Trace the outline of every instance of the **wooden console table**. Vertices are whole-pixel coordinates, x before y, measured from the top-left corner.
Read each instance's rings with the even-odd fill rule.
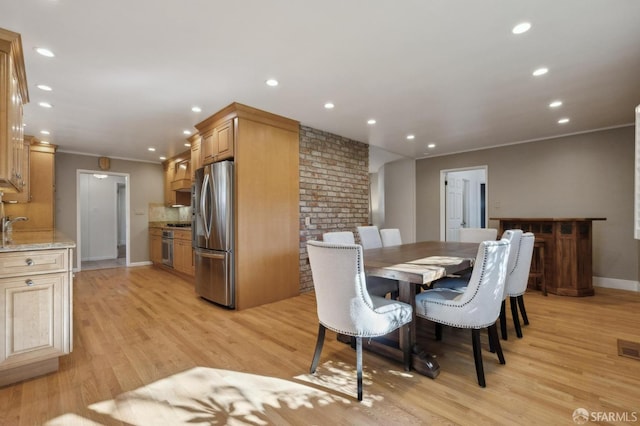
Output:
[[[553,294],[567,296],[590,296],[594,294],[592,283],[592,222],[598,220],[606,220],[606,218],[491,218],[491,220],[499,220],[499,236],[507,229],[521,229],[525,232],[533,232],[535,237],[544,240],[544,265],[546,290]],[[537,281],[532,280],[529,284],[531,288],[537,289]]]

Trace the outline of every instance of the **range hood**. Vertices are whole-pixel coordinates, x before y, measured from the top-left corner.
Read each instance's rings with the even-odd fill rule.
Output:
[[[170,187],[172,191],[185,192],[190,192],[191,190],[191,179],[181,179],[179,180],[175,180],[171,183]]]
[[[185,192],[191,192],[191,178],[190,161],[186,160],[175,164],[174,180],[170,184],[170,188],[172,191]]]

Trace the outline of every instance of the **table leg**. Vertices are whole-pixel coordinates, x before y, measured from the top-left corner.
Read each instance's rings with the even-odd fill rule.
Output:
[[[417,326],[415,308],[416,284],[403,281],[399,281],[399,295],[398,300],[409,304],[413,307],[412,321],[409,324],[402,326],[396,339],[395,334],[377,338],[363,340],[363,348],[394,360],[404,364],[404,348],[410,347],[411,359],[411,368],[421,374],[434,379],[439,375],[440,368],[435,356],[426,352],[421,346],[416,343],[416,328]],[[338,334],[337,339],[344,343],[353,344],[353,339],[349,336]],[[409,333],[405,332],[407,327],[409,328]]]
[[[410,333],[408,333],[408,342],[406,339],[407,333],[400,331],[399,344],[401,351],[408,345],[411,347],[412,359],[411,365],[416,371],[433,379],[438,376],[440,369],[435,356],[426,352],[416,341],[416,331],[417,325],[415,304],[416,288],[416,284],[404,281],[399,281],[399,295],[398,300],[409,304],[413,307],[412,320],[410,324],[402,327],[410,327]]]

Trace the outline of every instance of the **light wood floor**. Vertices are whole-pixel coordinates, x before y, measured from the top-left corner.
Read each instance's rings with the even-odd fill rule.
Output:
[[[193,424],[297,425],[484,424],[573,424],[572,415],[577,408],[625,416],[631,420],[640,413],[640,361],[617,355],[617,338],[640,342],[640,293],[598,288],[594,297],[576,298],[528,293],[525,298],[531,324],[524,328],[524,339],[516,339],[509,313],[509,340],[502,343],[507,363],[502,367],[488,350],[483,352],[487,385],[485,389],[477,387],[468,331],[445,329],[443,342],[434,342],[430,323],[420,335],[431,351],[438,354],[442,373],[434,380],[403,370],[399,364],[364,352],[364,402],[358,403],[355,398],[355,352],[329,332],[316,376],[308,375],[317,329],[314,295],[309,293],[277,303],[238,312],[225,310],[196,297],[191,283],[151,267],[82,271],[75,278],[74,353],[61,358],[60,372],[0,389],[0,425],[29,425],[124,424],[128,425]]]

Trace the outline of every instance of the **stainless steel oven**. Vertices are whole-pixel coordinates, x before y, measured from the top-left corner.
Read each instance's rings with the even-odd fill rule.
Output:
[[[162,262],[165,266],[173,267],[173,231],[169,230],[162,230]]]

